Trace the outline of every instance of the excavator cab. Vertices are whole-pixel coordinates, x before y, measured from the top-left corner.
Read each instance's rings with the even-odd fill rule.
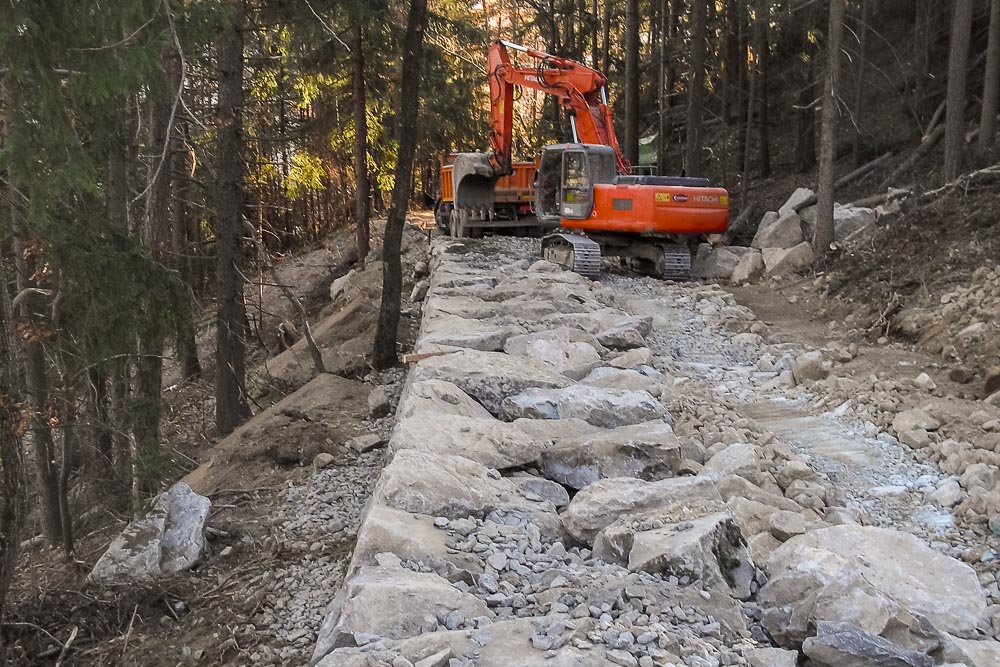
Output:
[[[613,149],[608,146],[580,144],[561,144],[546,147],[543,151],[538,170],[536,193],[536,214],[544,224],[558,224],[561,219],[583,220],[590,217],[594,204],[594,183],[613,183],[615,178],[616,155]]]

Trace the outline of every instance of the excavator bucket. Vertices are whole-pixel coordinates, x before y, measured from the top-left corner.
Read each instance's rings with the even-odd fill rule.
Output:
[[[487,154],[479,153],[462,153],[457,155],[453,164],[453,180],[455,205],[457,209],[488,211],[492,211],[494,204],[496,187],[500,177],[495,174]]]

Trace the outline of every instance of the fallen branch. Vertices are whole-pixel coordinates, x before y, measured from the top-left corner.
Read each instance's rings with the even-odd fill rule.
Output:
[[[301,321],[304,335],[313,363],[315,370],[318,374],[326,373],[325,365],[321,354],[313,337],[311,328],[305,308],[289,287],[279,280],[271,257],[259,236],[256,229],[250,221],[244,218],[244,223],[250,234],[251,239],[255,245],[262,262],[268,274],[297,312]]]
[[[841,187],[868,173],[887,161],[892,158],[892,152],[887,152],[881,156],[859,167],[836,180],[834,184],[835,188]]]
[[[947,102],[947,97],[940,102],[922,135],[922,141],[925,141],[937,127],[946,108]]]
[[[906,197],[912,194],[913,185],[910,185],[903,188],[890,188],[885,192],[868,196],[858,200],[849,203],[847,206],[859,208],[870,208],[897,199]]]
[[[914,165],[941,140],[944,134],[945,129],[944,125],[938,125],[904,161],[884,180],[883,185],[887,186],[896,180],[900,175],[908,170]]]
[[[923,193],[918,199],[918,203],[923,203],[938,196],[952,189],[957,188],[967,189],[972,186],[987,183],[991,183],[995,181],[1000,182],[1000,164],[996,164],[991,166],[968,173],[960,176],[956,179],[936,189]]]

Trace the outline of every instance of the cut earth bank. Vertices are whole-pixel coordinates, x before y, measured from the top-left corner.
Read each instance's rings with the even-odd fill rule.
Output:
[[[941,408],[924,409],[928,382],[845,377],[858,351],[852,347],[810,350],[777,341],[768,327],[716,285],[678,285],[613,274],[595,283],[540,260],[536,241],[506,238],[475,241],[436,240],[416,353],[444,352],[413,365],[397,405],[386,465],[366,506],[344,585],[331,601],[314,650],[313,663],[330,666],[591,665],[776,666],[968,665],[1000,665],[996,560],[987,515],[999,476],[994,462],[973,461],[959,442],[939,436],[953,421]],[[993,420],[998,408],[984,403],[976,408]]]

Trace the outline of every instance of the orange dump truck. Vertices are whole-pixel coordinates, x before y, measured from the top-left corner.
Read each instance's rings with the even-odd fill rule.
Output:
[[[516,229],[527,230],[540,227],[533,211],[535,179],[539,161],[513,163],[513,173],[497,179],[491,197],[481,197],[482,177],[463,168],[461,160],[456,168],[457,153],[447,153],[440,156],[440,185],[435,207],[435,221],[439,229],[458,237],[478,237],[483,229]],[[456,189],[459,200],[463,202],[462,212],[456,210]]]

